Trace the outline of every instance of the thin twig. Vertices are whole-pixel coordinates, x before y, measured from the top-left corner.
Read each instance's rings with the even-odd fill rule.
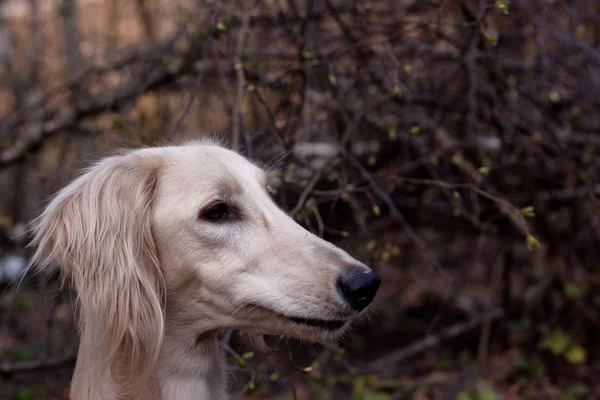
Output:
[[[0,373],[11,373],[26,372],[58,367],[75,362],[77,358],[77,354],[69,354],[71,355],[66,355],[49,358],[41,359],[38,360],[13,363],[8,362],[0,363]]]
[[[310,195],[315,186],[319,181],[322,175],[322,171],[317,171],[311,179],[302,193],[295,207],[290,211],[290,215],[294,216],[303,208],[306,201]]]
[[[241,106],[245,90],[245,77],[244,66],[242,62],[242,56],[249,27],[250,21],[250,13],[248,10],[242,9],[243,18],[241,27],[238,34],[236,50],[234,59],[235,61],[235,68],[237,80],[236,95],[232,117],[232,149],[238,151],[240,147],[241,129],[241,116],[240,114]]]
[[[381,371],[406,360],[425,351],[435,348],[443,342],[457,337],[482,325],[488,318],[488,316],[479,316],[468,321],[455,324],[443,330],[435,335],[428,335],[422,339],[407,346],[395,351],[388,355],[368,365],[368,371]],[[489,316],[491,320],[499,319],[504,316],[504,310],[498,308]]]
[[[487,302],[479,344],[477,361],[481,369],[487,360],[489,342],[491,333],[491,328],[494,310],[494,301],[500,285],[501,284],[505,266],[505,259],[504,254],[500,254],[494,265],[492,273],[490,287],[488,291]]]

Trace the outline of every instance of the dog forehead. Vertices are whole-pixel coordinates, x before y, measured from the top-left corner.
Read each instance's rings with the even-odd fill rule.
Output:
[[[215,188],[224,189],[228,187],[229,191],[240,192],[242,187],[252,186],[258,184],[262,185],[265,178],[264,172],[257,166],[242,156],[230,150],[217,146],[197,145],[173,148],[169,155],[163,174],[164,178],[164,183],[168,185],[173,184],[180,188],[183,186],[209,192]]]

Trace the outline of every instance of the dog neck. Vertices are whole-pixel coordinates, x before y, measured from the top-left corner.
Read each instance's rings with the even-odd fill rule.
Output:
[[[212,332],[199,336],[185,338],[180,335],[170,334],[168,329],[157,364],[151,377],[139,387],[141,389],[132,394],[125,386],[128,374],[113,370],[112,376],[120,379],[117,383],[107,372],[107,367],[97,360],[102,359],[93,355],[102,350],[98,348],[99,338],[94,338],[92,333],[83,329],[79,350],[79,355],[72,380],[71,399],[78,400],[123,399],[148,400],[176,399],[181,400],[225,400],[229,398],[226,391],[225,364],[216,333]],[[121,364],[126,365],[126,359]]]
[[[156,375],[160,389],[161,399],[202,400],[224,400],[229,399],[226,392],[225,363],[218,341],[216,332],[212,332],[193,337],[182,337],[167,333],[156,370]]]

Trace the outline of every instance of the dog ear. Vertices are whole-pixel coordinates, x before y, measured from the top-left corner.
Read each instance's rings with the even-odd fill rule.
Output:
[[[70,278],[78,294],[81,322],[86,332],[96,336],[90,339],[94,345],[105,344],[107,366],[113,371],[131,371],[134,379],[147,376],[156,364],[164,335],[164,304],[165,286],[151,229],[152,204],[158,177],[158,160],[138,153],[131,153],[126,155],[107,158],[93,167],[61,191],[34,222],[32,245],[37,247],[31,263],[41,267],[53,265],[60,267],[62,278]],[[122,359],[129,361],[123,365]]]

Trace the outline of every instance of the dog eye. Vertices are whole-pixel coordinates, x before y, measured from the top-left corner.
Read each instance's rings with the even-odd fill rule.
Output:
[[[212,221],[216,221],[223,220],[227,219],[230,215],[230,211],[228,207],[225,203],[216,203],[209,208],[202,212],[202,217],[207,220]]]

